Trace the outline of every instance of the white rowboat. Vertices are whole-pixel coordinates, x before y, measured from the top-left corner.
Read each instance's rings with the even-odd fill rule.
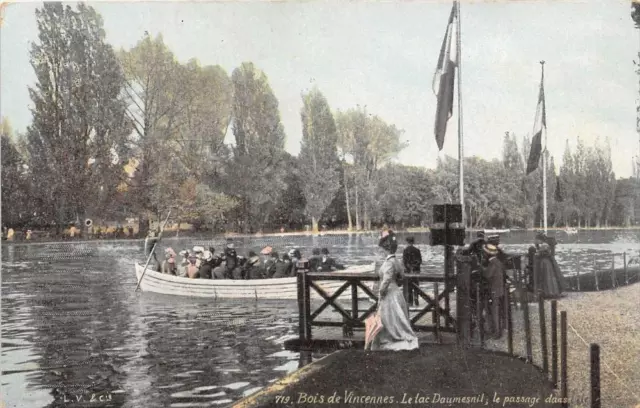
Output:
[[[192,279],[165,274],[147,268],[140,286],[143,291],[182,296],[210,298],[288,299],[297,299],[297,277],[244,280],[222,279]],[[324,280],[316,283],[330,295],[343,285],[345,281],[335,280]],[[338,272],[345,273],[362,273],[375,271],[375,264],[350,267]],[[140,281],[145,266],[136,262],[135,267],[137,280]],[[347,289],[338,299],[351,299],[351,290]],[[312,299],[323,299],[312,288],[310,291]],[[359,287],[358,292],[360,296],[367,297]],[[373,287],[373,282],[369,282],[368,288]]]
[[[494,234],[509,233],[510,231],[510,229],[485,229],[484,232],[486,234]]]

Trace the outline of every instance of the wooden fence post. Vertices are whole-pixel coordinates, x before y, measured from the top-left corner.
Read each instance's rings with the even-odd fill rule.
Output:
[[[305,302],[304,306],[305,312],[304,310],[305,318],[305,340],[310,341],[312,340],[312,328],[310,316],[311,316],[310,293],[310,279],[307,272],[303,272],[304,290],[304,302]]]
[[[482,310],[483,305],[481,287],[480,283],[476,283],[476,288],[477,292],[476,299],[476,304],[477,324],[479,332],[480,341],[481,347],[484,347],[484,327],[483,308]]]
[[[506,311],[505,315],[507,324],[508,346],[508,353],[513,356],[513,328],[512,311],[510,295],[509,289],[509,285],[507,284],[505,295],[505,299]]]
[[[624,252],[623,257],[624,267],[625,281],[625,285],[628,285],[629,283],[627,265],[627,261],[626,252]]]
[[[567,353],[567,345],[568,341],[567,336],[567,312],[562,310],[561,315],[561,398],[563,399],[562,406],[564,408],[569,408],[568,395],[568,369],[567,362],[568,358]]]
[[[532,343],[530,321],[528,299],[523,298],[522,301],[521,306],[523,310],[524,326],[525,330],[526,350],[526,359],[527,363],[533,363],[532,348]]]
[[[439,294],[439,289],[438,284],[436,281],[434,284],[434,292],[436,304],[433,315],[435,320],[435,334],[437,342],[440,343],[442,342],[440,331],[440,323],[439,302],[438,298]]]
[[[457,337],[458,343],[466,346],[470,346],[471,332],[471,305],[470,301],[471,287],[471,267],[469,258],[463,258],[459,255],[457,260],[456,289],[456,309]]]
[[[613,253],[612,258],[611,275],[612,289],[616,287],[616,281],[617,279],[615,269],[615,253],[614,255]]]
[[[599,283],[597,270],[596,259],[595,253],[593,256],[593,274],[594,272],[595,281],[596,291],[599,291]]]
[[[600,368],[600,348],[598,344],[590,344],[590,350],[591,364],[590,368],[591,380],[591,408],[601,408],[601,401]]]
[[[405,301],[407,315],[409,315],[410,309],[409,301],[410,297],[409,281],[411,281],[405,276],[404,275],[403,284],[403,293]]]
[[[549,371],[548,364],[548,349],[546,329],[546,324],[545,307],[544,300],[542,296],[540,296],[538,301],[539,303],[539,319],[540,331],[541,347],[543,363],[543,370],[546,375]]]
[[[576,266],[577,278],[577,290],[579,293],[580,289],[580,262],[579,257],[576,263],[578,265]]]
[[[306,332],[305,327],[306,318],[305,313],[306,308],[305,307],[304,276],[304,272],[300,271],[297,274],[297,288],[298,292],[297,295],[298,299],[299,319],[299,338],[302,344],[306,340],[305,336]]]
[[[357,291],[358,287],[355,280],[351,280],[351,300],[352,306],[351,304],[352,312],[352,319],[357,322],[359,312],[358,307],[358,295]]]
[[[557,316],[557,300],[552,300],[551,307],[551,331],[552,353],[552,379],[553,385],[557,390],[558,380],[558,346],[557,331],[558,327]]]

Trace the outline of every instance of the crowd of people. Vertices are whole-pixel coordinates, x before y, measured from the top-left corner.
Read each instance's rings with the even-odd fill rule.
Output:
[[[294,277],[299,269],[326,272],[345,269],[344,266],[331,257],[327,248],[313,249],[312,254],[308,259],[304,258],[299,248],[294,248],[281,255],[269,246],[263,248],[259,255],[252,251],[248,252],[247,256],[238,255],[233,241],[229,239],[222,253],[216,255],[215,248],[211,247],[207,249],[201,246],[195,246],[190,250],[186,249],[177,253],[171,248],[166,248],[164,252],[164,260],[159,261],[154,251],[152,257],[155,262],[157,271],[175,276],[193,279],[260,279]],[[148,257],[152,252],[153,245],[158,241],[152,232],[145,244],[145,252]]]
[[[487,300],[480,302],[481,308],[487,307],[481,313],[487,312],[489,327],[489,333],[497,338],[501,337],[505,325],[504,304],[508,269],[514,269],[512,256],[504,252],[500,244],[499,235],[485,237],[484,232],[479,232],[475,240],[462,250],[463,254],[471,255],[473,260],[471,279],[471,301],[472,315],[476,316],[477,297]],[[563,276],[555,259],[555,249],[557,242],[554,237],[549,237],[542,233],[537,233],[535,240],[535,244],[529,248],[522,284],[526,287],[527,292],[546,299],[551,299],[561,297],[565,287]],[[480,288],[480,294],[476,288]]]

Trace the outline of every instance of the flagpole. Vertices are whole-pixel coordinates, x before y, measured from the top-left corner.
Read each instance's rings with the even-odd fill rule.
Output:
[[[458,133],[459,177],[459,182],[460,202],[462,209],[462,224],[466,227],[465,205],[464,198],[464,172],[463,127],[462,95],[461,88],[461,23],[460,2],[456,0],[456,12],[457,16],[456,35],[456,56],[458,76],[457,82],[458,100]]]
[[[547,134],[546,117],[543,130],[544,134],[543,164],[543,221],[544,233],[547,234],[547,173],[546,175],[547,167]],[[542,72],[542,87],[544,82],[544,67],[545,61],[540,61]],[[545,102],[543,94],[543,112],[546,112]]]

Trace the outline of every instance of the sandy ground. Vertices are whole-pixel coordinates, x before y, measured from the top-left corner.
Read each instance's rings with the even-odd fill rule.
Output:
[[[558,301],[558,345],[560,341],[560,311],[567,311],[568,333],[568,388],[572,408],[589,407],[591,391],[590,382],[590,343],[600,344],[601,362],[601,389],[602,407],[640,408],[640,283],[626,287],[602,292],[580,293],[570,293]],[[542,358],[539,325],[538,304],[531,303],[529,307],[533,337],[532,342],[534,363],[542,368]],[[522,356],[526,356],[526,348],[522,310],[514,310],[514,352]],[[551,371],[551,348],[550,301],[546,302],[547,339],[549,354],[549,368]],[[487,342],[487,346],[492,349],[506,351],[506,340],[492,340]]]

